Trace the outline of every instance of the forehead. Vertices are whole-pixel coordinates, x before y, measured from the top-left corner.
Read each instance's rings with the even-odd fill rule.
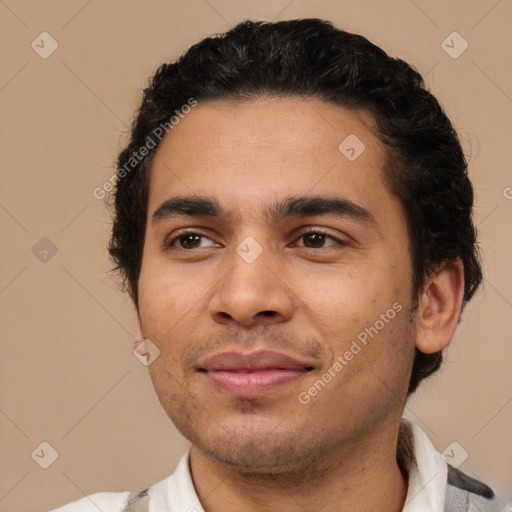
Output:
[[[376,136],[373,117],[366,111],[357,112],[313,98],[272,98],[257,98],[250,101],[200,101],[166,136],[160,145],[153,161],[151,172],[149,210],[150,215],[159,204],[173,195],[193,194],[215,196],[228,205],[247,210],[278,199],[284,195],[326,194],[341,193],[350,200],[361,203],[370,203],[389,193],[386,188],[383,173],[386,154],[385,149]]]

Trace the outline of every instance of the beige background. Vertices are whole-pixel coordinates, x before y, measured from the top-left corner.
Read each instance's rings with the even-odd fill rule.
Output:
[[[101,490],[141,489],[169,475],[188,445],[174,430],[153,392],[146,368],[133,356],[134,324],[132,307],[108,271],[107,245],[110,221],[103,202],[94,198],[92,192],[109,177],[147,79],[161,62],[173,59],[203,36],[226,30],[244,18],[279,20],[310,16],[328,18],[341,28],[363,34],[389,52],[415,65],[450,114],[471,157],[471,175],[477,191],[476,215],[486,271],[485,285],[468,309],[449,350],[445,367],[410,403],[405,414],[424,428],[440,452],[455,440],[469,454],[461,469],[493,484],[504,502],[512,497],[512,400],[511,343],[512,321],[511,222],[512,218],[511,123],[512,99],[510,25],[512,6],[510,0],[396,1],[261,0],[257,2],[225,0],[151,1],[43,1],[0,0],[2,63],[0,70],[1,150],[0,228],[4,240],[0,273],[0,297],[2,342],[0,417],[0,511],[41,511]],[[44,471],[30,456],[43,440],[50,443],[59,454],[54,464]],[[455,30],[470,44],[461,56],[453,60],[440,44]],[[42,31],[48,31],[60,46],[45,60],[30,45]],[[40,262],[46,242],[34,254],[32,248],[44,236],[58,249]]]

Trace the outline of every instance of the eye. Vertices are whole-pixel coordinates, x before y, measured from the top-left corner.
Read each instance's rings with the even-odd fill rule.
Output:
[[[201,248],[219,246],[205,235],[197,232],[184,232],[174,237],[165,243],[165,248],[175,248],[188,251]],[[303,244],[297,243],[297,246],[312,249],[321,249],[342,244],[344,244],[342,241],[321,231],[313,230],[302,234],[297,240],[302,240]],[[208,245],[202,242],[212,242]],[[331,243],[325,245],[330,239]]]
[[[304,247],[314,249],[319,249],[336,245],[343,244],[343,242],[323,232],[315,230],[304,233],[297,240],[304,240],[304,245],[299,245],[300,247]],[[334,242],[326,246],[325,243],[328,239]]]
[[[194,232],[187,232],[179,235],[171,239],[165,244],[166,248],[177,247],[178,249],[189,250],[207,247],[201,244],[202,240],[209,240],[214,245],[216,244],[210,239],[204,235]]]

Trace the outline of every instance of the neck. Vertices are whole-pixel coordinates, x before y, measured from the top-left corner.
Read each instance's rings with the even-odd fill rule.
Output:
[[[411,432],[403,423],[400,428],[400,441],[398,425],[394,431],[373,432],[367,437],[351,441],[327,458],[305,462],[302,467],[282,473],[247,473],[237,468],[229,467],[205,455],[193,445],[190,457],[191,471],[198,496],[206,512],[229,512],[243,510],[249,512],[264,510],[268,512],[302,512],[306,510],[328,510],[337,512],[362,511],[398,512],[402,510],[407,492],[407,473],[414,461]]]

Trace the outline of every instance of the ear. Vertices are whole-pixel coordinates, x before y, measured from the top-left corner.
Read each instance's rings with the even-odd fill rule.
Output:
[[[458,323],[460,316],[464,292],[464,270],[462,261],[458,259],[452,262],[444,262],[440,263],[434,274],[428,281],[419,299],[417,318],[417,332],[416,347],[425,354],[430,354],[442,350],[450,343]]]
[[[136,315],[136,336],[134,344],[135,344],[135,349],[145,338],[145,337],[141,323],[141,321],[139,313],[137,309],[138,308],[135,309]]]

